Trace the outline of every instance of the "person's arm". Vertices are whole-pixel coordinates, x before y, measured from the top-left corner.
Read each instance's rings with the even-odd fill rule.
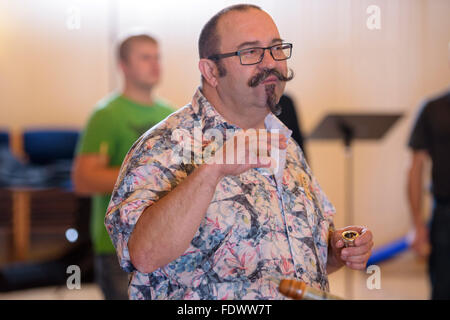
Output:
[[[407,191],[412,220],[415,231],[415,237],[412,246],[417,253],[422,256],[426,255],[428,250],[428,232],[422,213],[423,185],[423,173],[425,164],[428,158],[428,152],[424,150],[414,150],[412,153],[412,160],[408,175]]]
[[[107,108],[103,108],[95,111],[90,118],[78,141],[77,150],[72,169],[72,180],[75,192],[82,195],[109,194],[112,192],[119,173],[119,166],[110,166],[110,157],[116,153],[115,144],[116,138],[118,134],[114,126],[115,119]]]
[[[82,154],[75,157],[72,173],[72,179],[74,186],[75,192],[82,195],[103,194],[111,193],[118,177],[120,168],[118,167],[108,167],[108,159],[106,155],[98,154]]]
[[[185,179],[166,195],[145,209],[138,220],[128,242],[128,248],[131,262],[136,269],[143,273],[150,273],[176,259],[188,248],[204,217],[209,206],[217,185],[222,178],[228,175],[238,175],[252,168],[261,167],[269,167],[270,163],[263,164],[263,157],[257,156],[258,163],[250,164],[246,158],[246,164],[203,164],[196,169]],[[280,134],[280,148],[284,150],[287,146],[285,137]],[[234,147],[237,155],[236,143]],[[224,149],[223,154],[227,154]]]
[[[193,238],[204,216],[214,194],[216,186],[221,178],[219,171],[211,165],[203,165],[198,168],[174,189],[161,199],[145,210],[140,217],[129,239],[128,247],[132,264],[142,273],[149,273],[177,258],[184,252]]]

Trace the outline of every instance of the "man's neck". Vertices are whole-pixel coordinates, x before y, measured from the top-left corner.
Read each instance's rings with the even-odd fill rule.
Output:
[[[267,109],[252,108],[251,110],[248,106],[237,106],[232,103],[223,101],[214,89],[203,85],[202,92],[206,98],[221,116],[230,124],[235,125],[245,130],[252,128],[253,129],[264,129],[265,127],[264,121],[267,115],[270,111]]]
[[[147,89],[138,88],[134,86],[130,85],[125,85],[123,92],[122,90],[122,95],[131,100],[142,105],[146,105],[150,106],[153,105],[153,98],[151,94],[151,90]]]

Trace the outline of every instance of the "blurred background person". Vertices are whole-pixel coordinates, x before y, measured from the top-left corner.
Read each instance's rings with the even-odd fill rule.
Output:
[[[281,114],[277,115],[278,118],[293,132],[291,137],[295,140],[302,150],[306,159],[307,157],[305,147],[305,139],[301,127],[301,122],[299,114],[296,109],[293,99],[287,94],[283,94],[280,99],[279,104],[281,107]]]
[[[432,299],[450,299],[450,172],[450,90],[436,98],[427,101],[421,109],[416,120],[409,142],[412,160],[409,172],[408,185],[408,195],[415,235],[412,245],[417,254],[422,257],[428,257],[428,269],[430,277],[432,290],[431,295]],[[433,207],[430,228],[427,227],[422,211],[423,185],[423,175],[426,164],[430,159],[432,164],[432,183]]]
[[[77,146],[77,154],[74,162],[73,173],[73,180],[76,192],[85,195],[92,195],[91,222],[90,228],[95,258],[94,257],[95,280],[100,287],[106,299],[127,299],[128,276],[119,266],[113,245],[104,226],[104,219],[106,211],[114,185],[118,177],[119,169],[126,154],[134,142],[146,131],[162,120],[174,111],[168,104],[154,97],[152,93],[154,88],[159,83],[161,70],[158,43],[154,38],[146,34],[135,34],[125,38],[118,47],[118,63],[123,75],[124,83],[122,92],[114,92],[99,102],[89,120]]]

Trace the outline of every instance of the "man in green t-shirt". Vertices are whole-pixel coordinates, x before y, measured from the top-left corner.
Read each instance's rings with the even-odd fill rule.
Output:
[[[118,177],[120,166],[125,156],[132,145],[143,133],[175,111],[162,101],[154,99],[151,93],[154,87],[158,83],[160,76],[159,54],[157,40],[145,34],[139,34],[128,37],[121,42],[118,51],[119,66],[124,76],[124,87],[122,93],[113,93],[99,102],[90,118],[77,146],[77,155],[75,159],[73,171],[73,180],[76,192],[85,195],[92,195],[91,223],[90,227],[95,257],[95,278],[102,290],[106,299],[127,299],[128,275],[120,268],[115,250],[104,224],[104,218],[114,185]]]

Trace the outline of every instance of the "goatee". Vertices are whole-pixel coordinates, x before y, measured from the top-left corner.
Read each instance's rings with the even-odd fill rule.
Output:
[[[287,82],[293,79],[294,75],[293,71],[289,69],[290,73],[286,77],[279,71],[275,69],[271,69],[265,68],[259,73],[252,77],[248,82],[248,87],[255,87],[262,83],[266,79],[271,75],[275,75],[279,81],[283,82]],[[282,109],[278,102],[275,91],[276,85],[274,84],[265,85],[266,101],[267,105],[273,114],[277,115],[277,116],[281,114]]]
[[[267,105],[272,113],[277,116],[281,114],[282,109],[280,105],[278,104],[278,100],[275,93],[275,84],[270,84],[265,86],[266,97],[266,101]]]

